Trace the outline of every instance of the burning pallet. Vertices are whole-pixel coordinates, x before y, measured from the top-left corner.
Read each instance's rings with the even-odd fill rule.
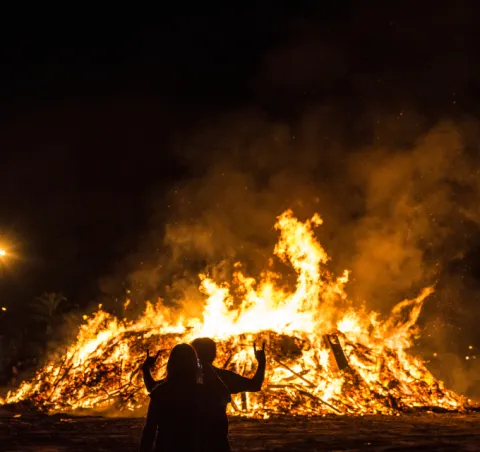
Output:
[[[331,352],[331,362],[332,368],[335,364],[338,371],[342,371],[348,368],[349,366],[343,350],[339,340],[338,335],[334,334],[327,334],[323,336],[324,342],[326,346]]]

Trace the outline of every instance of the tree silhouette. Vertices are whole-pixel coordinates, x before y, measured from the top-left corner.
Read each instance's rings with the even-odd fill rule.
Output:
[[[32,319],[37,322],[45,325],[45,330],[47,338],[50,337],[53,331],[53,325],[56,319],[61,312],[67,301],[67,299],[63,294],[54,292],[46,292],[35,299],[32,305],[33,314]]]

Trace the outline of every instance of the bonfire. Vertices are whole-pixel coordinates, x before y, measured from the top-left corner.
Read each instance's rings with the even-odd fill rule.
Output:
[[[395,414],[421,409],[465,410],[469,404],[465,399],[448,389],[429,372],[423,360],[410,354],[409,350],[418,331],[416,324],[424,302],[434,289],[428,286],[415,299],[402,301],[395,306],[387,319],[349,300],[345,290],[349,277],[347,270],[337,278],[327,270],[328,256],[315,237],[314,229],[323,222],[317,214],[305,222],[298,221],[290,210],[280,215],[275,226],[280,236],[274,250],[274,256],[292,267],[296,275],[295,290],[287,290],[280,274],[268,269],[257,279],[247,276],[237,263],[232,281],[219,283],[207,273],[199,275],[201,292],[206,296],[202,318],[188,318],[171,312],[160,301],[156,304],[147,303],[144,313],[136,320],[120,319],[100,309],[81,325],[75,342],[36,373],[33,379],[26,381],[0,401],[4,405],[28,400],[38,409],[51,413],[91,410],[113,413],[143,413],[149,399],[143,383],[140,367],[147,349],[161,350],[155,371],[158,379],[163,375],[169,351],[175,343],[189,342],[196,337],[207,336],[214,338],[218,345],[216,365],[250,377],[256,369],[252,342],[267,341],[267,370],[263,390],[257,393],[235,395],[230,408],[232,414],[264,418],[277,414],[303,415],[346,414]]]

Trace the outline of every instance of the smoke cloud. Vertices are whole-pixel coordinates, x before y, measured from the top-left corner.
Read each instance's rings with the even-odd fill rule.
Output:
[[[271,121],[249,111],[220,120],[178,146],[185,162],[191,169],[192,176],[172,189],[167,202],[169,218],[163,231],[153,220],[154,232],[145,239],[145,250],[161,247],[163,251],[159,258],[147,260],[129,277],[131,285],[140,289],[139,299],[162,296],[168,304],[183,303],[192,314],[200,314],[203,299],[198,290],[198,273],[209,267],[218,280],[229,280],[234,262],[243,262],[249,274],[256,276],[267,267],[277,236],[273,226],[278,215],[290,207],[300,219],[306,219],[317,211],[325,221],[318,231],[319,240],[332,258],[330,268],[339,273],[345,268],[352,271],[352,280],[347,290],[354,301],[366,303],[368,307],[386,312],[402,299],[414,295],[425,285],[437,284],[437,292],[426,305],[424,350],[461,348],[463,331],[457,329],[460,317],[466,331],[471,329],[471,315],[478,315],[480,309],[468,304],[468,310],[456,296],[470,297],[473,289],[460,285],[458,272],[452,272],[452,265],[463,260],[477,237],[480,218],[478,164],[476,157],[477,129],[470,123],[441,122],[397,143],[395,130],[389,143],[388,120],[386,130],[374,123],[375,135],[383,138],[381,144],[372,143],[359,149],[347,145],[341,138],[344,130],[331,122],[325,112],[316,112],[291,125]],[[465,381],[459,382],[461,375],[448,377],[459,387],[465,387]],[[408,118],[398,118],[409,129]],[[287,268],[283,268],[287,282],[290,276]]]
[[[140,242],[137,254],[128,257],[127,267],[136,269],[128,277],[129,296],[140,306],[145,299],[163,298],[166,305],[182,305],[193,314],[200,314],[203,298],[198,291],[198,273],[208,268],[218,280],[229,279],[234,262],[241,261],[250,275],[257,276],[268,264],[277,238],[274,226],[277,216],[289,208],[303,221],[317,211],[325,221],[318,231],[318,237],[332,259],[330,268],[339,274],[344,268],[352,271],[348,292],[353,300],[386,313],[403,298],[413,296],[425,285],[436,284],[436,293],[428,300],[421,320],[425,330],[419,345],[426,354],[450,350],[459,355],[470,340],[480,339],[474,320],[480,313],[480,304],[471,302],[478,285],[465,268],[479,244],[480,201],[479,128],[475,120],[447,114],[452,120],[433,119],[424,109],[411,108],[403,93],[400,68],[416,51],[420,66],[431,68],[432,81],[445,65],[446,55],[430,52],[430,46],[437,45],[437,36],[445,37],[443,17],[435,26],[435,38],[415,40],[420,46],[390,60],[390,72],[378,65],[370,74],[350,74],[348,83],[342,83],[359,57],[341,37],[345,30],[333,30],[331,39],[302,24],[291,24],[293,38],[266,57],[252,83],[259,107],[240,109],[201,123],[176,141],[176,155],[188,169],[189,177],[172,188],[166,200],[152,194],[150,230]],[[435,102],[451,102],[460,91],[450,86],[440,94],[436,84],[423,83],[404,82],[411,88],[410,96],[420,97],[420,88],[433,109]],[[104,294],[123,291],[116,279],[102,280]],[[448,79],[461,86],[467,73],[456,68]],[[358,34],[366,32],[362,19],[347,26]],[[409,18],[395,19],[400,30],[412,30],[399,23]],[[382,23],[382,30],[388,33],[394,23]],[[448,48],[450,57],[459,56],[459,49]],[[465,385],[458,376],[452,379],[458,387]],[[371,45],[367,35],[358,47]],[[281,267],[288,282],[291,276],[287,268]],[[397,35],[401,41],[412,36]],[[448,366],[438,367],[444,374]]]
[[[318,211],[325,221],[318,231],[319,238],[333,259],[331,265],[338,271],[347,268],[352,270],[352,295],[377,309],[388,309],[401,298],[436,280],[450,262],[463,258],[477,232],[480,215],[477,199],[479,194],[478,167],[472,149],[479,132],[464,124],[442,122],[418,134],[409,145],[395,143],[366,146],[360,149],[342,146],[341,129],[335,128],[319,113],[306,117],[293,126],[269,121],[249,112],[220,120],[208,130],[202,130],[180,149],[194,176],[172,189],[168,202],[170,215],[163,234],[154,236],[156,243],[148,242],[150,248],[167,245],[168,259],[163,256],[152,274],[152,267],[135,272],[131,277],[146,286],[158,289],[165,272],[182,273],[176,284],[184,285],[186,275],[189,282],[206,265],[242,261],[254,275],[263,269],[271,255],[277,237],[273,226],[278,215],[288,207],[303,220]]]

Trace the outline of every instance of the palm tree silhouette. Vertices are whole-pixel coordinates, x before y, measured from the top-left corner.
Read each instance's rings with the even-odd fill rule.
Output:
[[[53,325],[54,321],[60,312],[60,307],[66,303],[67,299],[63,294],[54,292],[46,292],[35,299],[32,306],[33,312],[33,319],[46,325],[46,333],[47,337],[50,337],[53,330]]]

